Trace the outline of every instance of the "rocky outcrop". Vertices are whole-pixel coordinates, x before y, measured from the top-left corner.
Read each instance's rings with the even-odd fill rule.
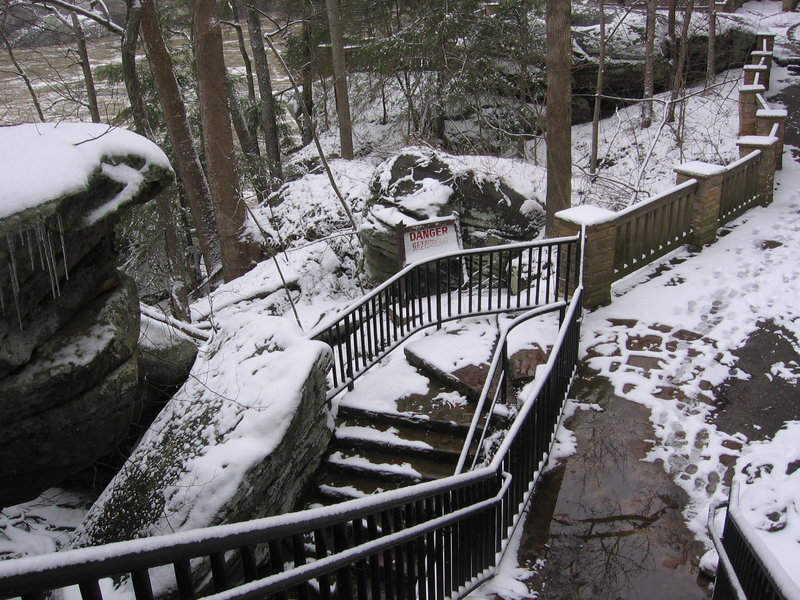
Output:
[[[138,345],[139,351],[138,359],[139,377],[143,384],[143,396],[145,405],[167,401],[173,394],[187,379],[198,352],[197,346],[199,342],[167,323],[142,314]]]
[[[117,256],[113,246],[113,229],[121,207],[148,200],[173,178],[164,153],[138,135],[101,125],[43,125],[0,128],[0,148],[6,150],[0,158],[0,235],[4,240],[0,252],[0,380],[0,507],[28,500],[112,451],[126,435],[138,402],[138,374],[136,348],[139,326],[138,299],[134,283],[116,271]]]
[[[305,339],[292,323],[281,318],[241,312],[221,319],[221,328],[199,355],[189,379],[163,409],[123,467],[97,501],[74,536],[72,546],[93,545],[249,519],[290,511],[306,482],[315,471],[331,436],[332,421],[326,403],[326,376],[331,359],[329,346]]]
[[[603,89],[605,95],[618,97],[616,104],[623,104],[630,98],[643,97],[645,32],[645,10],[630,10],[626,7],[605,5],[607,39]],[[594,5],[573,5],[573,37],[575,50],[573,64],[573,94],[578,97],[594,95],[597,77],[597,58],[599,54],[599,13]],[[751,25],[733,14],[717,13],[717,25],[715,69],[717,73],[747,64],[756,41],[755,31]],[[706,74],[708,35],[707,15],[704,9],[695,9],[689,35],[687,59],[687,83],[703,80]],[[670,87],[670,58],[672,53],[667,26],[667,11],[660,11],[657,16],[654,64],[654,82],[656,94]],[[574,120],[579,122],[591,119],[591,111],[579,113]],[[615,103],[607,99],[608,106]],[[680,25],[676,29],[680,36]],[[679,13],[678,24],[682,18]]]
[[[396,226],[402,221],[407,225],[433,217],[450,215],[455,212],[459,214],[464,246],[470,248],[537,238],[544,222],[544,211],[538,198],[524,195],[490,170],[477,163],[468,162],[468,157],[458,157],[427,149],[410,149],[384,162],[377,170],[371,185],[371,195],[367,203],[366,216],[358,234],[363,242],[367,271],[374,280],[383,281],[399,270]]]

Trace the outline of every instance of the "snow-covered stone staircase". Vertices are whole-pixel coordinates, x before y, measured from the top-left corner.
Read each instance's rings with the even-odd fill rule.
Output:
[[[453,474],[466,438],[499,335],[497,317],[481,317],[445,324],[441,330],[430,330],[415,337],[385,359],[356,382],[354,390],[344,393],[334,401],[335,431],[326,460],[319,472],[314,487],[306,496],[306,504],[327,504],[448,476]],[[546,353],[537,348],[519,349],[510,360],[521,376],[530,378],[537,364],[546,360]],[[495,414],[496,423],[502,428],[513,407],[501,406]]]

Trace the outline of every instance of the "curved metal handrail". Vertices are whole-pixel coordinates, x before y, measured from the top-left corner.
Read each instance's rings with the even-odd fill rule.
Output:
[[[352,386],[355,380],[410,337],[421,330],[463,317],[521,311],[569,298],[579,284],[580,248],[580,235],[518,243],[446,253],[409,265],[370,292],[346,310],[322,323],[309,334],[310,338],[325,342],[332,347],[334,360],[329,398]]]

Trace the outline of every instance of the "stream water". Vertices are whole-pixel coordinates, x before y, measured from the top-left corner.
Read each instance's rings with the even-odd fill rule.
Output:
[[[72,46],[56,46],[35,48],[14,48],[14,56],[29,78],[48,121],[90,121],[83,77],[76,48]],[[7,52],[3,49],[0,53],[0,126],[40,121],[33,102],[24,81],[14,66]],[[128,100],[123,84],[111,85],[95,76],[101,119],[105,122],[115,122],[120,110],[128,106]],[[100,66],[120,63],[120,39],[116,35],[87,41],[90,62],[95,70]],[[244,74],[244,63],[235,33],[229,28],[225,28],[223,41],[226,65],[231,72]],[[289,80],[280,64],[270,58],[273,89],[278,92],[289,87]],[[249,38],[245,37],[245,41],[249,53]],[[138,59],[146,60],[142,54]]]

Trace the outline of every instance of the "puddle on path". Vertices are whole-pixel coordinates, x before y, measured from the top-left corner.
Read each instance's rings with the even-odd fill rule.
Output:
[[[641,461],[651,446],[646,440],[653,436],[646,408],[614,396],[608,383],[598,377],[580,380],[574,392],[581,402],[598,404],[604,411],[579,410],[569,424],[578,439],[578,453],[562,461],[562,465],[546,476],[527,521],[519,557],[520,564],[531,565],[540,559],[546,560],[528,586],[544,600],[565,599],[701,599],[710,597],[709,581],[699,575],[698,562],[704,548],[685,527],[681,512],[686,500],[685,493],[673,483],[660,464]]]

